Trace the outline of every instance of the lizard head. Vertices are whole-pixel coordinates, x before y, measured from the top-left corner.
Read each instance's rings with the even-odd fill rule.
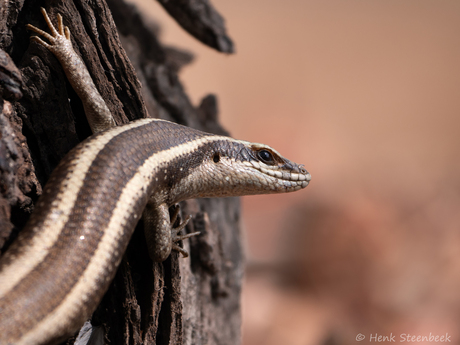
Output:
[[[266,145],[227,138],[220,140],[216,137],[209,141],[198,150],[203,155],[200,159],[201,163],[189,173],[188,179],[189,186],[193,186],[194,193],[202,197],[212,197],[235,196],[291,192],[306,188],[312,176],[304,167],[285,158],[274,149]]]

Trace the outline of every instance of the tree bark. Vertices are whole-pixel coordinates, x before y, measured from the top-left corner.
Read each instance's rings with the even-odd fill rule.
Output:
[[[81,103],[68,82],[57,59],[43,47],[29,40],[31,33],[24,28],[27,23],[48,30],[38,7],[45,7],[54,23],[58,12],[70,30],[74,49],[80,54],[118,125],[143,117],[162,118],[213,133],[227,134],[217,121],[217,101],[213,95],[206,96],[198,107],[192,105],[180,84],[177,73],[182,65],[192,59],[191,54],[164,46],[158,41],[155,27],[147,24],[135,8],[119,0],[109,0],[110,10],[104,0],[84,1],[30,1],[13,0],[2,3],[0,14],[0,90],[0,248],[5,251],[25,224],[48,176],[63,156],[73,147],[91,134]],[[183,242],[191,257],[184,259],[174,252],[164,263],[154,263],[150,260],[140,224],[134,233],[114,281],[91,319],[92,328],[99,331],[109,344],[238,344],[240,340],[240,297],[243,269],[243,261],[239,225],[239,200],[235,198],[191,200],[181,204],[183,214],[194,215],[186,232],[201,231],[201,236]],[[191,1],[161,1],[182,25],[202,41],[219,50],[229,52],[233,50],[233,44],[226,34],[222,19],[207,0]],[[203,3],[208,10],[196,11],[198,3]],[[201,29],[195,31],[190,23],[201,23]]]

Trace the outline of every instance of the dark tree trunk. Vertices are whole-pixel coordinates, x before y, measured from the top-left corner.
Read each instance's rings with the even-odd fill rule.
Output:
[[[55,23],[56,13],[61,13],[71,32],[74,48],[83,58],[99,90],[119,125],[146,116],[166,119],[210,132],[225,133],[218,123],[216,99],[212,95],[205,97],[197,108],[191,104],[178,79],[177,73],[181,66],[192,59],[191,54],[165,47],[158,41],[155,29],[146,24],[134,7],[126,5],[122,0],[109,0],[110,10],[104,0],[84,1],[30,1],[13,0],[2,3],[0,15],[0,82],[1,89],[0,140],[0,248],[5,251],[27,220],[51,171],[69,150],[91,134],[81,103],[69,84],[57,59],[45,49],[29,40],[31,34],[24,26],[29,23],[47,31],[39,6],[45,7]],[[176,253],[159,265],[149,259],[141,227],[136,230],[113,283],[91,319],[92,325],[103,332],[107,343],[118,344],[238,344],[240,340],[240,299],[243,265],[239,228],[239,202],[237,198],[192,200],[181,204],[183,213],[195,216],[186,231],[202,231],[201,235],[184,243],[191,257],[183,259]],[[182,26],[203,42],[221,51],[232,52],[233,44],[226,35],[222,19],[207,1],[160,1]]]

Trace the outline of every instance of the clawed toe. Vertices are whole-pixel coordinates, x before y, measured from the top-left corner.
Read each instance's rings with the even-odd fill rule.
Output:
[[[48,33],[30,24],[27,24],[26,27],[37,34],[42,36],[48,40],[51,44],[55,44],[57,40],[61,38],[64,39],[70,40],[70,32],[68,27],[64,26],[62,16],[57,13],[58,27],[57,31],[52,23],[45,9],[41,7],[41,11],[47,24],[51,34]],[[52,46],[48,43],[47,43],[37,36],[33,36],[31,39],[40,44],[48,48],[48,49]]]

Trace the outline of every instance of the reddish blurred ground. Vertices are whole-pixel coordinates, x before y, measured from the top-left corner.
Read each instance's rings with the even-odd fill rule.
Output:
[[[210,91],[219,95],[222,121],[235,137],[271,144],[291,160],[305,164],[313,179],[307,190],[289,195],[244,198],[244,225],[247,236],[248,272],[243,298],[244,344],[355,344],[359,332],[366,337],[361,344],[370,343],[369,335],[393,335],[399,344],[402,335],[450,335],[450,342],[460,344],[460,94],[460,2],[456,0],[383,0],[367,1],[349,0],[293,1],[270,0],[234,1],[212,0],[226,19],[230,35],[236,41],[237,55],[223,56],[197,43],[172,22],[156,4],[149,1],[146,9],[163,25],[164,42],[196,52],[196,62],[182,72],[182,78],[195,104]]]

